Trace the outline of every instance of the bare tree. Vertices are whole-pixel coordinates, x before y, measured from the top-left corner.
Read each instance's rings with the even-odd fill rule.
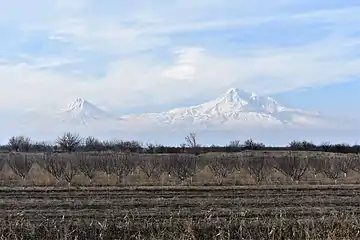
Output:
[[[291,152],[290,151],[289,155],[276,158],[273,159],[273,167],[284,174],[285,175],[291,177],[292,182],[293,181],[297,181],[295,182],[298,183],[304,175],[309,166],[308,158],[306,156],[304,157],[297,156],[297,155]]]
[[[184,155],[186,156],[180,155],[173,155],[175,156],[170,156],[169,163],[169,169],[172,175],[176,176],[179,180],[183,181],[188,178],[193,176],[196,172],[197,168],[197,161],[198,157],[191,155]]]
[[[99,160],[99,166],[98,166],[100,171],[102,171],[106,173],[108,178],[114,171],[114,164],[115,160],[113,154],[101,154],[98,156]]]
[[[332,144],[331,143],[327,141],[328,142],[324,142],[320,145],[322,149],[326,152],[327,152],[332,148]]]
[[[62,136],[58,137],[56,141],[58,145],[59,145],[61,149],[69,152],[73,152],[81,145],[82,141],[81,137],[77,134],[68,132],[66,134],[65,132]]]
[[[33,144],[32,145],[32,141],[30,137],[23,137],[20,145],[20,151],[23,152],[29,152],[29,151]]]
[[[325,164],[323,170],[324,173],[328,178],[333,179],[335,184],[336,184],[338,179],[341,172],[340,168],[341,160],[339,162],[339,159],[335,158],[328,158],[330,159],[326,159]]]
[[[31,144],[31,138],[23,136],[14,136],[10,138],[8,144],[11,150],[18,152],[27,152],[30,150]]]
[[[185,146],[186,146],[191,149],[190,150],[191,152],[197,155],[200,154],[200,146],[197,142],[196,135],[196,133],[192,132],[187,136],[185,138]]]
[[[228,146],[231,147],[238,148],[242,147],[241,141],[239,140],[233,140],[229,142]]]
[[[353,162],[354,166],[352,170],[357,171],[355,172],[360,172],[360,154],[349,154],[349,156],[348,156],[351,160]]]
[[[193,148],[200,146],[197,143],[196,137],[196,133],[192,132],[187,136],[185,137],[185,141],[187,146]]]
[[[80,171],[84,173],[90,180],[90,185],[96,176],[97,170],[99,169],[99,165],[100,165],[97,158],[92,158],[85,153],[79,153],[81,154],[76,154],[76,158],[79,159],[79,165]]]
[[[346,178],[348,173],[350,170],[354,170],[356,167],[356,161],[350,156],[346,156],[344,157],[338,156],[336,161],[338,162],[338,166],[341,172],[343,172],[345,178]]]
[[[321,155],[309,155],[308,158],[309,166],[309,170],[314,176],[316,178],[318,174],[324,172],[325,160]]]
[[[242,146],[241,142],[239,141],[241,140],[233,140],[231,141],[230,141],[227,147],[228,148],[230,152],[234,152],[235,150],[235,152],[241,150]]]
[[[305,141],[305,140],[303,141],[293,141],[289,143],[289,147],[294,150],[310,150],[316,148],[316,144],[315,146],[312,142]]]
[[[159,149],[160,149],[161,145],[157,144],[147,143],[146,146],[145,152],[150,153],[158,153]]]
[[[271,169],[271,165],[270,165],[265,157],[247,157],[244,162],[244,167],[248,172],[250,175],[254,177],[257,184],[261,184],[266,178],[269,174]]]
[[[123,153],[121,154],[116,154],[113,168],[114,166],[114,173],[117,175],[118,179],[118,184],[123,183],[126,176],[127,176],[135,170],[137,164],[135,159],[131,157],[131,155],[127,153]]]
[[[55,178],[58,182],[61,181],[61,177],[63,176],[63,173],[67,166],[67,164],[66,160],[64,160],[60,154],[52,154],[50,153],[45,155],[45,159],[43,165],[42,163],[43,168],[47,171],[53,176],[55,177]]]
[[[262,149],[266,146],[262,143],[259,143],[255,142],[251,139],[247,140],[246,140],[243,145],[244,148],[250,150],[257,150]]]
[[[139,155],[140,159],[139,160],[139,167],[146,175],[149,179],[153,176],[157,178],[160,177],[161,173],[162,173],[161,162],[160,158],[158,155],[154,154],[155,155]]]
[[[184,153],[186,152],[186,147],[187,147],[186,143],[182,143],[180,144],[181,152]]]
[[[23,179],[25,179],[26,176],[30,170],[32,166],[33,162],[28,156],[27,154],[18,154],[10,153],[9,155],[8,164],[14,173],[19,176]]]
[[[227,156],[221,155],[223,156],[217,156],[213,158],[210,162],[208,166],[213,174],[216,176],[221,178],[220,183],[221,183],[223,179],[224,179],[229,175],[234,172],[236,163],[236,161],[234,158]]]
[[[22,139],[21,137],[16,137],[14,136],[10,138],[8,144],[10,149],[14,151],[19,152]]]
[[[72,180],[76,175],[78,173],[79,165],[79,159],[75,156],[72,154],[68,154],[66,155],[61,155],[59,161],[60,159],[60,164],[62,169],[61,174],[62,172],[61,176],[68,182],[68,186],[70,187]]]
[[[85,146],[86,150],[91,151],[101,151],[103,149],[103,145],[101,141],[96,138],[92,136],[90,136],[85,139]]]

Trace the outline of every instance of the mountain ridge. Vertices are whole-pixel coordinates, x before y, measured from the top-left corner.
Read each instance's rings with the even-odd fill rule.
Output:
[[[109,131],[112,129],[139,131],[158,128],[162,130],[190,129],[224,129],[228,130],[249,128],[250,129],[257,129],[295,127],[327,127],[344,125],[344,122],[340,122],[336,119],[324,116],[318,112],[307,111],[296,108],[291,108],[281,104],[271,97],[260,95],[256,93],[236,88],[232,88],[211,100],[193,106],[174,108],[167,111],[148,113],[133,114],[120,116],[115,115],[99,108],[86,99],[80,98],[76,98],[65,107],[58,111],[53,115],[49,114],[45,117],[39,115],[39,122],[34,113],[30,119],[24,120],[22,126],[25,128],[32,124],[52,126],[58,126],[55,124],[61,124],[61,129],[73,129],[73,126],[77,130],[81,127],[97,129],[101,131]]]
[[[123,120],[142,122],[151,122],[155,124],[176,125],[183,125],[192,124],[213,127],[228,124],[235,126],[244,125],[248,126],[253,125],[277,126],[288,125],[301,126],[326,119],[318,112],[312,112],[299,109],[286,107],[280,104],[273,98],[266,96],[262,96],[252,92],[235,88],[231,88],[214,99],[200,104],[186,107],[174,108],[166,111],[155,113],[146,113],[135,115],[129,115],[123,116]],[[316,123],[319,124],[326,124],[324,123]]]

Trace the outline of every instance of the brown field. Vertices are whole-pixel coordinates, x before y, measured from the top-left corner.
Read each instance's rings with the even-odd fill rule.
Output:
[[[0,194],[0,239],[207,239],[360,239],[360,191],[357,155],[321,153],[257,152],[248,152],[233,154],[208,154],[199,156],[185,155],[178,159],[163,155],[132,155],[130,161],[136,161],[135,165],[127,162],[128,158],[103,153],[92,158],[87,155],[62,154],[57,160],[66,162],[58,179],[47,170],[44,160],[44,154],[29,154],[25,161],[24,155],[18,154],[13,155],[3,154],[0,158],[5,159],[0,177],[1,181]],[[106,170],[103,166],[87,165],[88,160],[101,161],[103,156],[108,160],[114,158],[121,163],[123,176],[115,171],[120,165],[109,165],[115,168]],[[263,171],[265,177],[259,182],[255,173],[248,169],[254,167]],[[293,180],[293,170],[304,172],[299,181]],[[146,172],[154,166],[157,172],[149,177]],[[179,165],[179,159],[190,164]],[[74,174],[71,179],[65,179],[70,173]],[[85,162],[78,162],[79,158],[84,158]]]
[[[340,186],[238,187],[117,187],[110,188],[96,187],[63,189],[55,188],[4,188],[0,190],[1,207],[0,230],[4,237],[10,230],[19,237],[32,236],[26,239],[74,239],[76,235],[78,239],[266,239],[358,239],[360,228],[358,222],[360,218],[360,186],[346,185]]]

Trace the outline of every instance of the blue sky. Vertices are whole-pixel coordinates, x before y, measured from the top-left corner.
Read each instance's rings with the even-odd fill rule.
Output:
[[[270,1],[250,0],[180,0],[134,0],[130,1],[120,0],[60,0],[8,1],[0,0],[1,5],[0,14],[0,79],[1,83],[0,110],[15,109],[19,110],[34,109],[53,111],[65,106],[75,97],[83,97],[98,105],[121,112],[153,111],[208,100],[233,87],[250,90],[271,95],[281,102],[293,106],[318,110],[337,115],[360,116],[355,109],[360,101],[360,2],[352,0],[343,1],[333,0],[276,0]]]

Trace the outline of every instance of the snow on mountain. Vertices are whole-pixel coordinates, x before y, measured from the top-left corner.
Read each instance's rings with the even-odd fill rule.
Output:
[[[67,108],[63,109],[59,112],[55,113],[58,120],[63,123],[73,123],[83,125],[87,125],[94,122],[100,122],[106,120],[115,120],[116,118],[111,114],[99,108],[88,101],[81,98],[77,98],[68,104]]]
[[[137,116],[127,116],[122,118],[125,120],[144,124],[149,123],[160,125],[174,126],[178,125],[182,126],[195,125],[207,128],[223,126],[233,127],[242,126],[268,127],[275,126],[285,126],[323,125],[326,124],[326,118],[315,112],[309,112],[298,109],[289,108],[281,105],[272,98],[247,91],[241,90],[236,88],[232,88],[215,99],[202,104],[188,107],[176,108],[166,112],[141,114]]]
[[[149,132],[166,135],[170,132],[174,135],[176,131],[219,131],[228,130],[232,132],[248,130],[252,132],[261,129],[284,129],[309,127],[327,129],[339,127],[349,127],[353,126],[344,120],[328,118],[316,112],[310,112],[287,107],[269,97],[238,89],[232,88],[212,100],[198,105],[172,109],[168,111],[156,113],[146,113],[138,115],[129,115],[119,118],[103,110],[84,99],[77,98],[60,111],[43,113],[32,111],[7,121],[3,120],[4,124],[10,126],[16,126],[16,128],[7,127],[13,133],[15,128],[21,134],[33,135],[38,134],[55,136],[64,132],[73,131],[83,135],[110,136],[124,135],[125,133],[138,134]]]

